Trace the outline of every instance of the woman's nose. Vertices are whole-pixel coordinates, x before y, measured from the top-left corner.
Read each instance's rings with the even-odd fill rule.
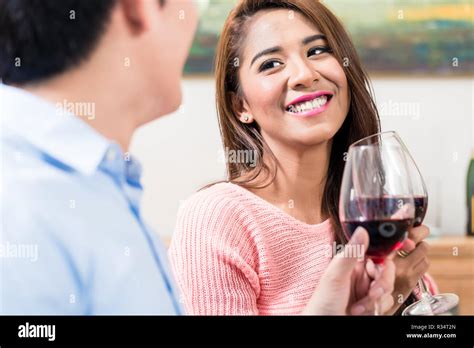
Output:
[[[291,75],[288,81],[289,87],[296,90],[300,89],[311,88],[316,81],[320,80],[321,76],[317,70],[312,66],[306,62],[301,61],[299,62],[295,62],[291,71]]]

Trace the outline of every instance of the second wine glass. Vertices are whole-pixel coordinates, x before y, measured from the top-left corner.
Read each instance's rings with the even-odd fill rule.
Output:
[[[402,145],[394,139],[382,137],[382,132],[360,140],[350,146],[342,180],[339,204],[339,212],[342,228],[349,239],[358,226],[367,229],[370,239],[366,256],[373,260],[375,264],[383,264],[385,258],[393,251],[401,247],[408,234],[408,229],[412,226],[415,215],[412,185],[408,173],[406,152]]]
[[[453,309],[458,306],[459,300],[457,294],[448,293],[432,295],[428,289],[422,276],[418,281],[417,285],[420,292],[420,299],[406,308],[401,314],[406,316],[413,315],[441,315],[450,314]],[[415,212],[414,227],[418,227],[422,224],[428,208],[428,193],[424,179],[413,157],[406,146],[396,132],[391,131],[382,134],[385,139],[389,138],[400,143],[405,150],[407,161],[407,167],[411,182],[414,196]],[[401,257],[405,257],[410,254],[400,249],[399,253]]]

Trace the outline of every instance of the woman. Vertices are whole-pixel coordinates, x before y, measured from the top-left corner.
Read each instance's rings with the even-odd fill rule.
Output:
[[[324,287],[321,280],[338,276],[330,273],[333,243],[346,243],[339,219],[337,206],[345,153],[352,142],[379,131],[379,117],[368,87],[368,80],[349,37],[334,15],[320,2],[300,0],[243,0],[230,14],[225,24],[217,50],[216,67],[216,88],[219,123],[225,149],[239,155],[230,157],[227,164],[228,182],[214,184],[192,196],[180,209],[176,230],[169,252],[172,265],[187,311],[192,314],[294,314],[305,313],[328,314],[313,305],[323,296],[319,288]],[[399,269],[394,291],[388,287],[377,289],[383,312],[393,313],[400,305],[393,299],[406,299],[414,287],[418,278],[427,270],[426,245],[422,240],[428,232],[426,226],[411,230],[415,243],[409,247],[414,250],[404,261],[404,269]],[[372,308],[359,308],[354,311],[350,309],[347,314],[372,314]],[[374,277],[373,265],[369,262],[365,268],[368,275]]]

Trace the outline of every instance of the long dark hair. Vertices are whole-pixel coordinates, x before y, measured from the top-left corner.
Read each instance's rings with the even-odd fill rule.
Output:
[[[340,188],[344,166],[344,154],[352,142],[378,132],[380,128],[379,116],[373,97],[369,79],[361,64],[354,46],[348,34],[336,16],[320,2],[315,0],[242,0],[232,11],[226,21],[218,44],[215,65],[216,87],[216,102],[220,131],[224,148],[253,151],[257,154],[257,163],[227,163],[227,175],[229,181],[247,188],[260,188],[271,184],[275,178],[277,165],[268,165],[263,159],[264,154],[276,164],[277,160],[261,135],[257,122],[246,124],[240,122],[232,98],[232,94],[242,95],[238,78],[238,64],[234,64],[242,57],[242,44],[245,37],[249,19],[259,11],[270,9],[287,9],[301,14],[314,23],[326,38],[334,56],[344,68],[350,92],[350,107],[344,123],[333,138],[322,203],[322,214],[330,217],[335,233],[336,242],[345,243],[346,239],[342,230],[338,214],[338,205]],[[262,172],[268,180],[264,186],[256,186],[252,183]]]

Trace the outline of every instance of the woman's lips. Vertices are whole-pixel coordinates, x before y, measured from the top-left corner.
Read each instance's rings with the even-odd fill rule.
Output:
[[[290,107],[289,106],[297,104],[303,102],[309,101],[324,95],[331,96],[334,94],[330,91],[322,90],[320,91],[319,91],[301,96],[297,98],[290,103],[286,105],[286,108]]]
[[[324,104],[322,105],[318,105],[322,103],[316,103],[313,107],[312,105],[310,110],[304,110],[298,111],[296,106],[292,105],[289,105],[284,111],[292,116],[301,117],[309,117],[317,115],[321,113],[327,109],[332,100],[333,95],[329,93],[327,94],[321,94],[323,93],[319,94],[318,95],[319,98],[322,95],[326,95],[326,100]],[[301,102],[295,104],[297,105],[302,102],[307,101],[306,103],[311,103],[311,99],[305,98],[300,98]],[[314,96],[313,99],[315,98]]]

